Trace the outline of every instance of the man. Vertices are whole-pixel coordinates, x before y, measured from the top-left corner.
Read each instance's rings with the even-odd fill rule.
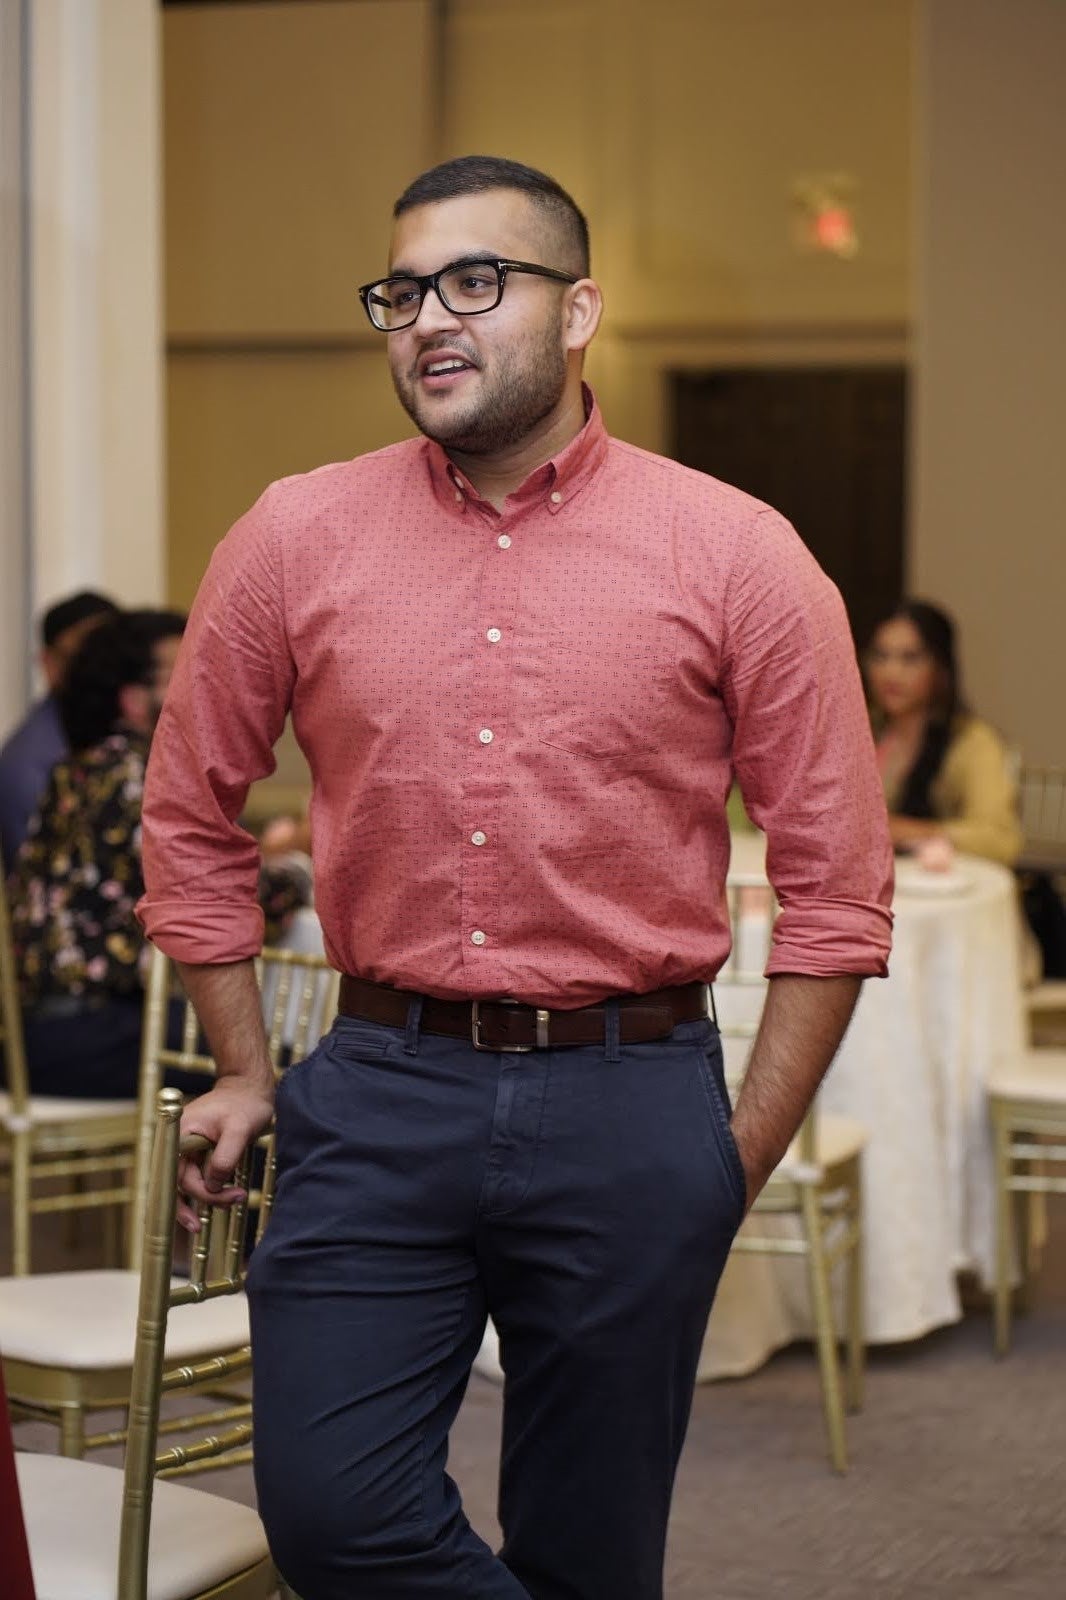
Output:
[[[112,600],[92,591],[82,591],[51,607],[42,617],[40,663],[49,692],[34,705],[0,750],[0,839],[5,873],[10,871],[30,819],[47,784],[53,766],[67,755],[67,745],[59,714],[56,696],[64,681],[68,665],[87,633],[117,610]]]
[[[134,909],[144,889],[141,862],[141,805],[147,756],[187,619],[173,610],[117,612],[87,637],[74,659],[57,703],[71,756],[56,765],[18,855],[10,886],[12,932],[19,978],[30,1083],[34,1094],[123,1099],[137,1094],[147,946]],[[281,865],[263,870],[259,898],[278,926],[306,897],[306,884]],[[203,1089],[203,1077],[171,1073],[166,1080],[189,1092]]]
[[[430,1596],[557,1600],[649,1600],[660,1594],[667,1513],[707,1314],[736,1226],[788,1145],[846,1027],[863,975],[885,972],[892,855],[857,670],[840,599],[781,517],[736,490],[608,438],[580,370],[602,310],[580,211],[552,179],[506,160],[465,157],[420,176],[397,202],[389,274],[360,291],[373,325],[384,332],[397,394],[425,437],[274,485],[221,543],[201,588],[152,756],[146,812],[146,929],[177,958],[225,1076],[184,1122],[216,1143],[203,1167],[183,1166],[184,1195],[225,1197],[239,1148],[270,1118],[274,1095],[254,997],[256,852],[234,824],[248,782],[266,773],[288,708],[312,771],[316,901],[332,961],[344,972],[341,1018],[323,1046],[280,1084],[278,1205],[251,1269],[259,1502],[279,1567],[304,1600]],[[769,868],[781,899],[765,1017],[730,1129],[717,1033],[705,1014],[705,989],[727,954],[725,798],[735,769],[752,816],[769,834]],[[489,1311],[497,1324],[506,1376],[498,1558],[469,1528],[445,1467],[447,1439]]]
[[[13,939],[22,1001],[28,1067],[33,1093],[95,1098],[126,1098],[136,1093],[141,1028],[143,941],[134,909],[143,887],[140,865],[140,806],[148,748],[186,619],[168,611],[116,612],[85,639],[56,702],[70,756],[54,767],[17,857],[9,888]]]

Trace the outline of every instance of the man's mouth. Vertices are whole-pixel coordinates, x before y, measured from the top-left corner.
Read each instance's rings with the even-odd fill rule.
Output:
[[[476,370],[474,363],[455,353],[427,355],[418,363],[418,375],[425,385],[432,389],[447,389],[461,379],[464,374]]]

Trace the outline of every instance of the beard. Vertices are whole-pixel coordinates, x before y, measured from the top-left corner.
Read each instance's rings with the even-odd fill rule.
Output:
[[[506,349],[496,360],[491,378],[482,369],[480,393],[444,416],[434,415],[436,407],[419,396],[417,376],[392,370],[394,385],[401,405],[422,433],[442,446],[473,456],[492,456],[521,442],[558,405],[565,387],[567,360],[561,341],[561,323]],[[447,347],[464,353],[461,341],[449,340]]]

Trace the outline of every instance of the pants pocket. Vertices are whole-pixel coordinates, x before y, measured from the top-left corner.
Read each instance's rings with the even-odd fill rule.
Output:
[[[731,1126],[731,1111],[724,1073],[724,1064],[721,1043],[716,1032],[701,1046],[699,1065],[701,1082],[719,1148],[731,1176],[739,1210],[739,1219],[743,1218],[747,1202],[747,1182],[744,1168]]]

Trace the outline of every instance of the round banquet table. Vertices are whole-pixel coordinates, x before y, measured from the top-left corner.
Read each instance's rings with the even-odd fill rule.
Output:
[[[820,1093],[823,1108],[854,1116],[869,1132],[863,1159],[866,1333],[871,1344],[910,1340],[961,1317],[956,1274],[970,1268],[987,1287],[991,1282],[994,1250],[992,1145],[985,1090],[993,1069],[1016,1058],[1024,1047],[1015,879],[1006,868],[961,856],[949,876],[939,880],[905,860],[898,863],[890,976],[865,983],[848,1033]],[[706,1335],[700,1379],[751,1372],[782,1344],[812,1335],[804,1263],[735,1253],[728,1262]],[[764,872],[765,844],[761,834],[736,834],[730,869],[743,874]]]

